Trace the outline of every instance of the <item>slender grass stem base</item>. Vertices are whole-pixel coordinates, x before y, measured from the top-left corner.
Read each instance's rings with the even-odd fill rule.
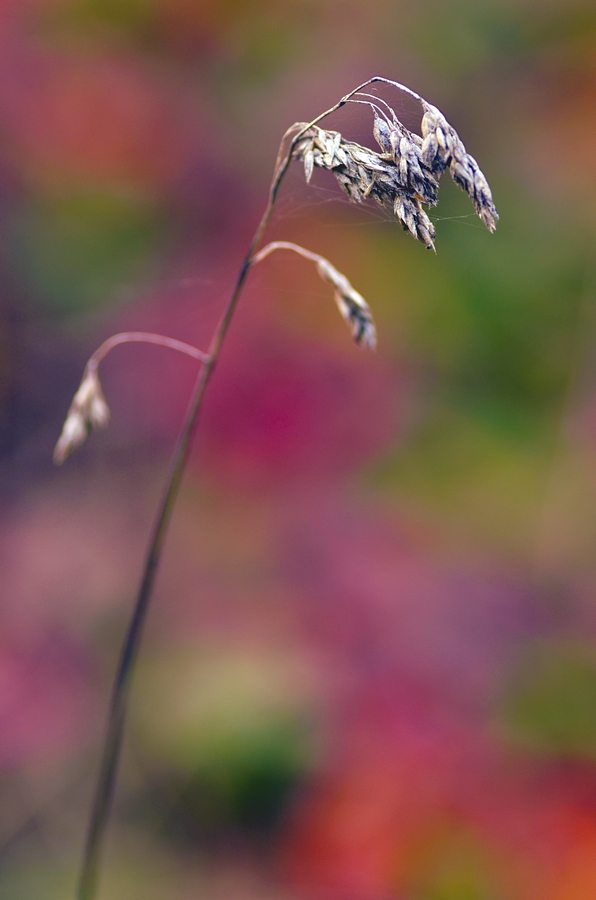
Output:
[[[157,514],[134,610],[124,642],[113,690],[101,763],[92,809],[77,893],[77,900],[92,900],[96,896],[101,852],[105,830],[113,797],[119,756],[122,742],[128,695],[133,667],[138,649],[163,545],[189,452],[191,439],[198,420],[198,415],[209,378],[214,368],[221,345],[236,306],[248,269],[248,264],[243,269],[214,339],[210,353],[194,385],[184,424],[176,445],[164,494]]]

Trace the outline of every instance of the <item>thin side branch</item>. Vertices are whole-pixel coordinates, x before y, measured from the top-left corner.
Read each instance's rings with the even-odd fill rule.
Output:
[[[98,373],[99,364],[113,348],[123,343],[136,342],[151,343],[184,353],[204,363],[208,362],[209,356],[193,346],[181,341],[158,334],[143,332],[123,332],[110,337],[95,351],[86,364],[82,380],[70,406],[60,435],[54,450],[53,459],[56,464],[61,465],[73,451],[84,442],[90,430],[103,428],[109,423],[110,411],[102,391]]]
[[[376,330],[370,308],[362,296],[353,287],[345,275],[337,270],[328,259],[292,242],[276,241],[268,244],[252,258],[251,265],[255,265],[277,250],[289,250],[315,263],[320,277],[333,285],[336,303],[344,320],[350,329],[355,342],[359,345],[371,350],[376,349]]]
[[[294,252],[301,256],[314,262],[324,258],[320,255],[308,250],[300,245],[286,241],[275,241],[269,243],[252,257],[251,265],[255,265],[263,260],[272,253],[278,250],[286,249]]]
[[[172,349],[186,354],[205,363],[208,359],[208,354],[187,343],[155,333],[141,332],[134,331],[119,333],[108,338],[92,355],[87,365],[98,364],[116,346],[124,343],[135,342],[149,343]]]

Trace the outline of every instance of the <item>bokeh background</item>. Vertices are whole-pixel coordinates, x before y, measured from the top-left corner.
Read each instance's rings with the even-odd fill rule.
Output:
[[[100,897],[253,900],[589,900],[596,896],[596,276],[594,253],[596,182],[596,9],[590,0],[4,0],[0,5],[0,320],[1,486],[0,727],[0,895],[13,900],[72,897],[113,673],[161,486],[195,372],[193,361],[156,347],[120,346],[101,367],[113,422],[58,471],[50,454],[87,357],[106,336],[125,328],[156,330],[206,347],[264,204],[279,139],[291,122],[311,119],[366,77],[379,73],[407,83],[445,111],[490,179],[502,221],[492,237],[475,216],[467,198],[445,179],[436,210],[437,256],[427,252],[380,210],[349,205],[328,173],[317,173],[309,189],[297,164],[285,180],[268,237],[295,241],[332,259],[372,305],[381,337],[374,357],[355,348],[324,284],[306,261],[278,254],[252,273],[211,387],[164,558],[139,664]],[[348,137],[371,143],[370,114],[354,106],[328,122]],[[379,89],[412,128],[419,124],[415,106],[389,89]]]

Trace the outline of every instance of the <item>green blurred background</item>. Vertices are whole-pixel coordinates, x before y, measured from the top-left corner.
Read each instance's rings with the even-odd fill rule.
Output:
[[[120,346],[101,367],[113,421],[58,471],[50,455],[86,359],[104,338],[124,328],[159,331],[206,348],[264,205],[279,140],[291,123],[312,118],[374,73],[400,80],[441,108],[489,179],[501,218],[495,236],[485,230],[464,194],[444,179],[435,221],[437,255],[428,253],[380,209],[349,205],[329,173],[317,172],[308,188],[297,164],[284,180],[268,239],[293,240],[330,258],[371,304],[380,334],[374,358],[354,347],[324,284],[304,260],[274,256],[251,275],[214,378],[169,538],[138,670],[100,897],[233,900],[591,900],[596,894],[596,272],[594,257],[596,181],[596,12],[592,0],[287,0],[3,0],[0,4],[0,512],[0,896],[13,899],[72,897],[113,673],[164,474],[193,380],[194,363],[156,347]],[[347,137],[374,147],[368,110],[354,106],[328,120]],[[420,127],[416,104],[385,87],[377,89],[412,129]]]

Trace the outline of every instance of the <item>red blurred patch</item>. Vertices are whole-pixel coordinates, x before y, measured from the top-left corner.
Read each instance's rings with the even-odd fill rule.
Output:
[[[297,479],[336,480],[372,460],[395,438],[405,394],[405,376],[379,354],[366,353],[353,344],[338,313],[332,341],[295,332],[282,318],[283,314],[249,290],[239,306],[208,388],[194,445],[193,464],[198,474],[206,474],[236,491],[289,486]],[[112,428],[127,417],[135,434],[150,433],[153,439],[166,435],[169,446],[180,428],[193,383],[195,363],[172,352],[137,345],[119,349],[105,365],[104,386],[113,411]],[[115,327],[131,327],[158,331],[207,349],[230,285],[223,285],[221,275],[211,278],[208,267],[204,286],[199,283],[181,303],[172,290],[153,303],[138,307]],[[127,404],[130,414],[119,408],[120,401]],[[117,396],[116,386],[122,386],[123,400]]]
[[[20,157],[20,165],[30,170],[34,178],[50,185],[64,183],[72,185],[73,178],[99,180],[137,189],[163,189],[180,174],[188,159],[189,143],[174,96],[147,73],[135,58],[95,57],[89,54],[51,54],[16,44],[5,58],[1,71],[0,116]]]
[[[243,21],[249,16],[252,22],[257,17],[267,13],[272,14],[284,4],[271,4],[270,0],[253,0],[249,7],[244,3],[232,0],[159,0],[155,5],[155,13],[159,29],[160,39],[179,53],[204,53],[213,51],[221,44],[222,39],[241,26]]]
[[[20,648],[6,645],[0,647],[0,765],[8,767],[50,762],[80,750],[80,744],[88,730],[91,711],[91,697],[88,666],[82,651],[64,638],[56,635],[48,636],[35,644]]]
[[[366,463],[382,450],[395,435],[403,392],[403,379],[381,358],[364,354],[354,346],[346,335],[345,347],[293,333],[245,307],[239,312],[210,387],[202,424],[202,463],[208,472],[237,489],[248,490],[301,479],[336,479]]]
[[[578,54],[573,58],[564,58],[548,65],[540,73],[534,89],[536,95],[533,99],[532,117],[525,124],[527,167],[531,177],[539,176],[541,190],[549,189],[557,193],[565,191],[571,194],[576,202],[592,204],[596,188],[596,179],[594,175],[594,161],[596,157],[596,127],[593,112],[596,99],[596,67],[592,53]]]

